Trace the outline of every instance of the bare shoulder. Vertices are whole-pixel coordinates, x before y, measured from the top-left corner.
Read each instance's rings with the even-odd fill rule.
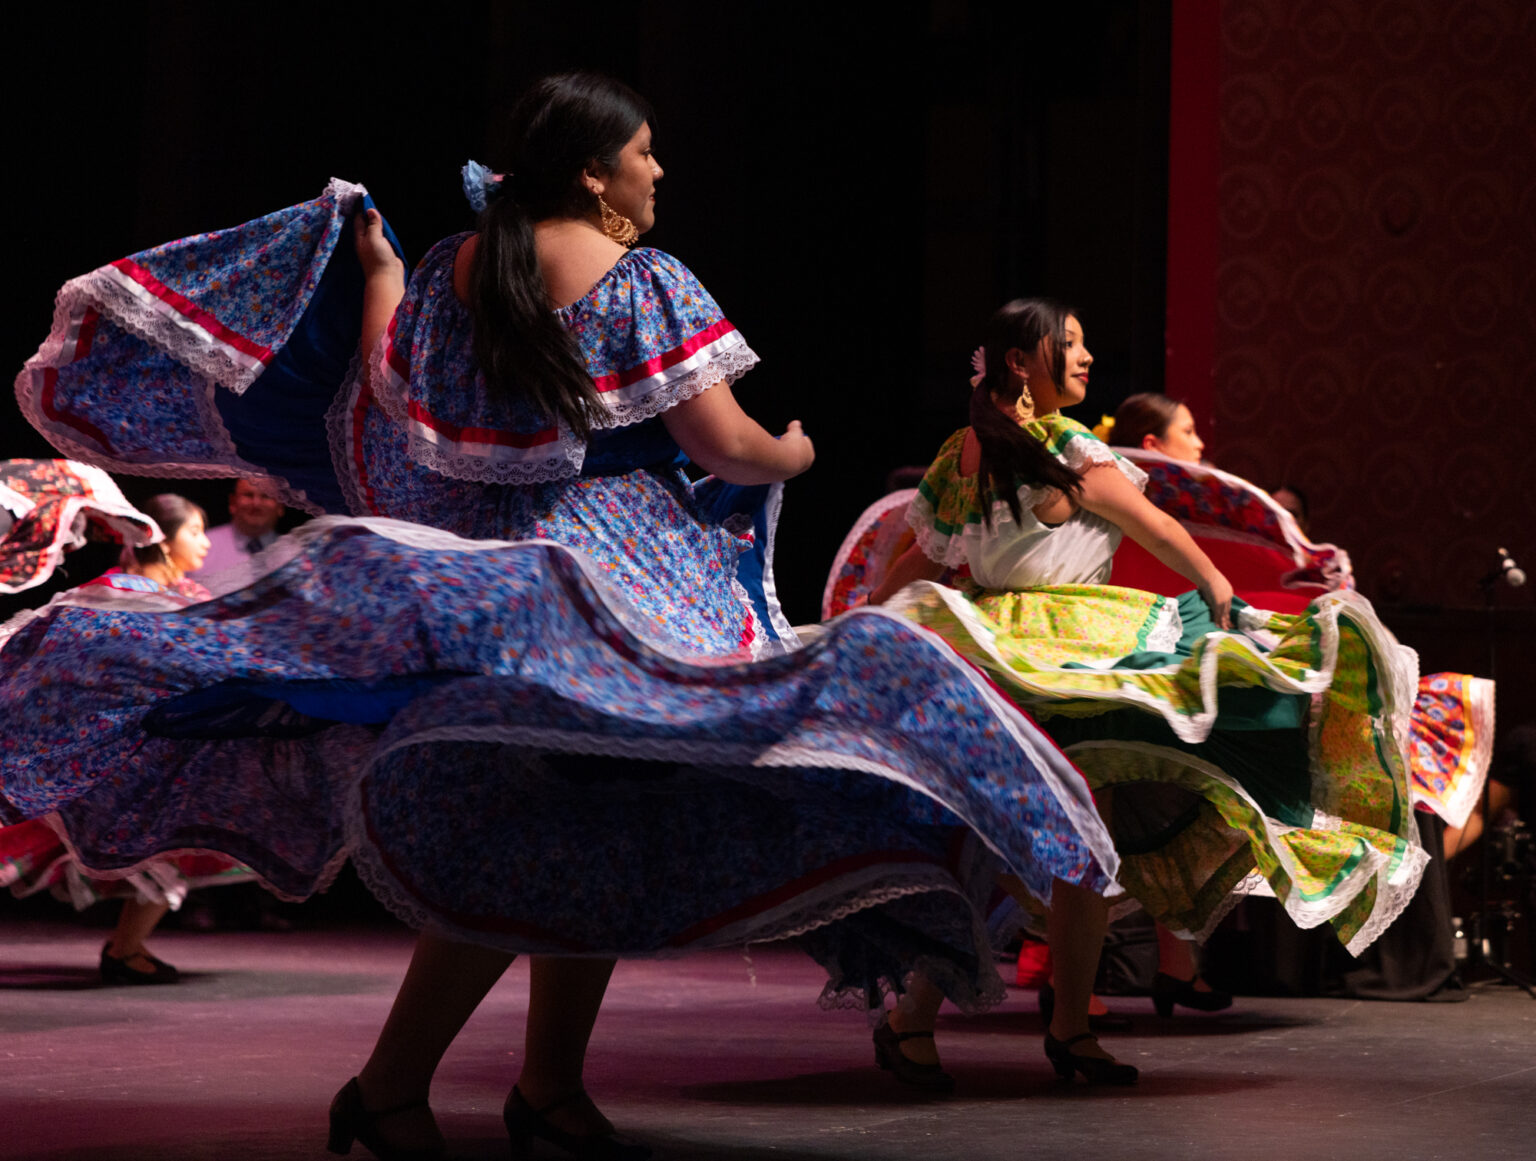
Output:
[[[1081,506],[1102,515],[1112,512],[1122,512],[1150,507],[1139,489],[1112,463],[1090,465],[1081,474],[1082,487],[1077,499]]]
[[[980,443],[973,429],[967,429],[962,445],[959,463],[959,470],[962,476],[975,476],[980,466]]]
[[[551,305],[557,308],[568,306],[584,297],[628,252],[626,248],[581,223],[562,221],[536,223],[534,231],[537,257]]]
[[[461,303],[468,303],[471,295],[471,274],[480,239],[478,233],[468,237],[455,254],[453,272],[453,284],[455,295]]]

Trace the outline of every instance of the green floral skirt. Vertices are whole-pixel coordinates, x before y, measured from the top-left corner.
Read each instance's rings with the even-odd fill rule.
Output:
[[[1366,948],[1410,900],[1427,861],[1413,822],[1405,747],[1417,685],[1417,656],[1394,639],[1361,596],[1347,591],[1325,594],[1298,615],[1272,614],[1234,601],[1234,631],[1219,631],[1196,592],[1174,598],[1113,586],[1074,585],[1015,592],[964,591],[922,581],[903,590],[888,606],[940,635],[1034,716],[1073,759],[1094,789],[1123,859],[1118,882],[1149,912],[1175,932],[1203,939],[1242,893],[1272,893],[1301,927],[1330,923],[1351,953]]]

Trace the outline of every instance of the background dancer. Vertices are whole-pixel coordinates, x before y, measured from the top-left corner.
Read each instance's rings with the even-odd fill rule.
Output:
[[[1304,927],[1330,920],[1352,951],[1368,945],[1412,895],[1425,861],[1409,819],[1405,762],[1396,742],[1412,701],[1413,661],[1351,593],[1324,597],[1306,618],[1269,615],[1233,601],[1232,587],[1176,521],[1151,506],[1139,492],[1145,476],[1058,409],[1084,399],[1091,362],[1077,318],[1059,305],[1034,300],[1010,302],[992,317],[977,362],[969,427],[950,437],[929,469],[908,514],[918,539],[871,595],[944,635],[1033,711],[1089,776],[1123,856],[1121,883],[1175,933],[1202,938],[1227,910],[1233,888],[1261,873]],[[1122,530],[1200,589],[1179,599],[1104,585]],[[1065,1034],[1087,1044],[1085,994],[1068,1021],[1059,994],[1046,1049],[1057,1062],[1075,1061]],[[1359,709],[1363,689],[1384,688],[1383,727]],[[930,582],[962,565],[968,571],[960,591]],[[1188,984],[1166,997],[1193,1006],[1203,1001]],[[1334,783],[1314,785],[1312,767],[1329,771]]]
[[[105,878],[87,873],[46,821],[30,820],[0,829],[0,882],[21,898],[46,888],[81,910],[99,900],[122,898],[119,920],[101,952],[99,970],[106,984],[169,984],[181,979],[176,968],[150,953],[146,942],[167,911],[180,907],[190,891],[203,886],[226,885],[249,880],[250,874],[231,861],[215,855],[191,854],[159,858],[123,877]],[[180,608],[209,594],[186,575],[197,569],[206,551],[202,509],[179,495],[163,494],[151,498],[135,516],[158,525],[165,538],[153,544],[129,544],[123,550],[123,567],[54,598],[56,602],[112,603],[141,608]],[[28,555],[35,540],[26,526],[0,540],[0,572],[11,576],[14,557]],[[62,497],[57,489],[36,488],[39,465],[28,465],[30,501]],[[107,505],[122,526],[130,511],[115,489],[110,495],[91,499]],[[62,463],[53,479],[73,478],[72,465]]]
[[[1451,895],[1442,854],[1442,836],[1465,824],[1477,804],[1494,758],[1494,683],[1468,674],[1439,672],[1421,676],[1411,716],[1407,757],[1420,840],[1437,864],[1398,920],[1355,962],[1336,968],[1337,986],[1344,994],[1376,999],[1465,999],[1454,960]],[[1274,592],[1286,582],[1298,589],[1353,586],[1350,558],[1332,545],[1314,545],[1306,540],[1305,502],[1293,489],[1291,503],[1252,484],[1201,461],[1203,446],[1183,405],[1161,394],[1143,394],[1124,401],[1108,429],[1110,441],[1152,475],[1148,494],[1163,510],[1190,518],[1218,560],[1231,556],[1244,579],[1236,582],[1240,595],[1256,603],[1300,597]],[[1114,580],[1172,592],[1131,550],[1117,553]],[[1253,564],[1264,560],[1257,543],[1269,540],[1269,575]],[[1318,945],[1318,962],[1337,959],[1335,947]],[[1291,514],[1295,528],[1273,511],[1278,507]],[[1248,593],[1244,580],[1259,591]]]

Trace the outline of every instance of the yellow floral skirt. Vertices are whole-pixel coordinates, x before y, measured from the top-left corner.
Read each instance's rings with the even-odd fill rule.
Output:
[[[1174,598],[1114,586],[1074,585],[1015,592],[965,591],[923,581],[904,589],[887,606],[940,635],[1036,718],[1075,762],[1096,792],[1122,858],[1119,881],[1129,895],[1175,932],[1202,939],[1243,893],[1273,894],[1301,927],[1330,923],[1351,953],[1366,948],[1410,900],[1427,861],[1412,816],[1406,746],[1417,684],[1417,655],[1398,644],[1362,597],[1349,591],[1324,594],[1299,615],[1273,614],[1234,601],[1234,630],[1217,630],[1197,593]]]

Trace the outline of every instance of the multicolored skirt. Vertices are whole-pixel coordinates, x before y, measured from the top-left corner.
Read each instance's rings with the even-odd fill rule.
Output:
[[[1301,927],[1330,922],[1351,952],[1369,945],[1410,899],[1427,860],[1413,824],[1405,747],[1416,688],[1416,656],[1395,642],[1362,598],[1349,591],[1321,596],[1300,616],[1271,614],[1234,602],[1235,632],[1217,631],[1197,593],[1177,598],[1110,586],[1064,586],[1009,593],[967,592],[925,582],[905,588],[887,606],[940,635],[1038,719],[1095,786],[1122,859],[1119,880],[1132,896],[1172,930],[1198,938],[1209,932],[1240,891],[1271,891]]]
[[[1148,474],[1147,499],[1180,521],[1227,577],[1239,595],[1259,607],[1287,613],[1302,613],[1311,599],[1323,592],[1354,588],[1351,559],[1339,546],[1308,541],[1291,515],[1266,492],[1246,480],[1204,464],[1192,464],[1140,449],[1116,449]],[[1450,826],[1462,826],[1479,797],[1490,766],[1494,734],[1494,687],[1492,681],[1464,674],[1436,673],[1422,676],[1410,723],[1408,760],[1415,807],[1436,813]],[[1174,596],[1183,591],[1187,583],[1129,540],[1116,552],[1111,580],[1116,584]]]
[[[0,884],[20,899],[45,890],[79,911],[107,899],[133,899],[178,909],[191,890],[250,881],[253,874],[232,860],[213,854],[188,854],[154,859],[118,877],[107,878],[87,873],[59,835],[44,820],[31,820],[0,829]]]

